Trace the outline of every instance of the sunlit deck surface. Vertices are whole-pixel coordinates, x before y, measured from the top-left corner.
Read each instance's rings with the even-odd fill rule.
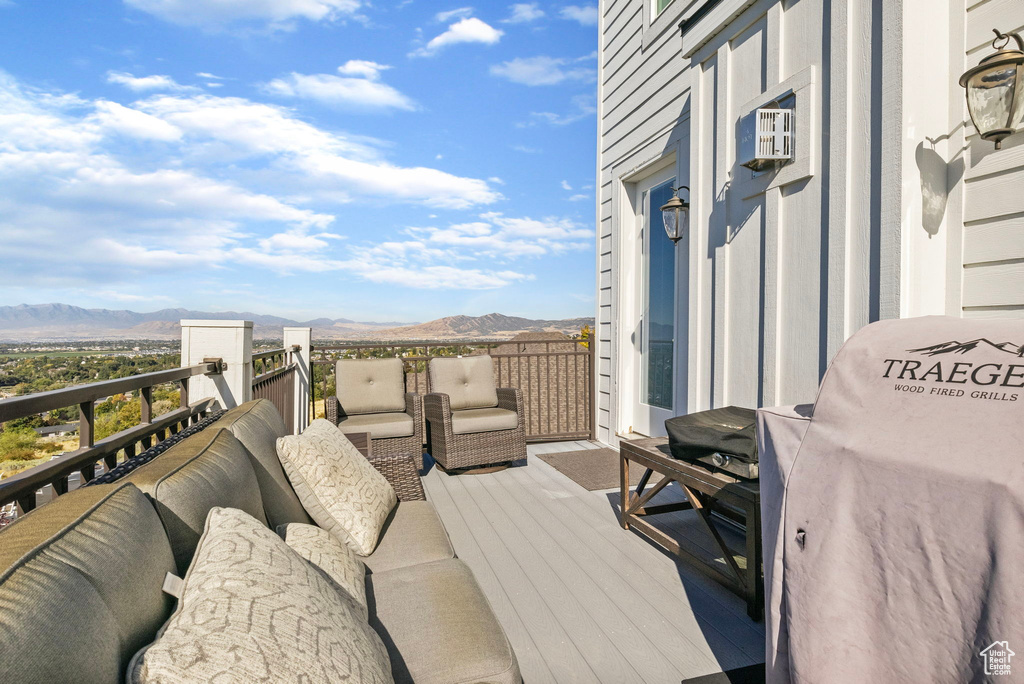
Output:
[[[679,563],[632,531],[622,530],[617,521],[618,491],[589,492],[541,460],[536,454],[600,448],[589,441],[529,445],[529,465],[490,474],[451,477],[433,467],[423,480],[426,492],[442,518],[458,556],[471,567],[513,644],[526,684],[541,682],[671,682],[764,662],[764,626],[747,617],[744,601],[696,570]],[[660,528],[676,537],[692,539],[706,547],[711,543],[696,529],[693,510],[651,517]],[[667,491],[659,494],[654,503],[678,499],[681,495]]]

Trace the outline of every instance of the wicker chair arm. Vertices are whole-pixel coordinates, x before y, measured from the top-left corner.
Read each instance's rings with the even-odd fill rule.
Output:
[[[519,426],[522,427],[524,423],[524,404],[521,390],[518,388],[497,388],[498,404],[499,408],[516,412],[519,418]]]
[[[405,394],[406,414],[412,417],[414,426],[414,434],[420,438],[422,444],[422,434],[423,426],[422,413],[423,409],[422,398],[418,393],[411,392]]]
[[[452,421],[451,414],[450,399],[447,394],[437,393],[431,393],[424,396],[423,401],[423,409],[427,420],[431,425],[442,428],[445,435],[452,435]]]
[[[381,454],[368,456],[368,461],[385,477],[395,490],[399,501],[426,500],[425,493],[419,475],[419,466],[417,458],[411,454],[403,454],[387,455]]]
[[[341,407],[339,399],[335,396],[329,396],[326,401],[325,417],[333,424],[337,426],[339,424],[341,416]]]

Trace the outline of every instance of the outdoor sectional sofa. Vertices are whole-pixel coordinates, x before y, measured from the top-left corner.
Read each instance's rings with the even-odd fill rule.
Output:
[[[240,510],[274,530],[283,524],[311,522],[277,459],[275,441],[286,433],[282,419],[269,401],[257,400],[232,409],[207,428],[192,435],[114,483],[84,487],[61,496],[0,531],[0,679],[5,682],[122,682],[134,653],[154,640],[174,608],[175,600],[161,590],[166,574],[186,575],[210,512],[215,507]],[[386,646],[395,682],[521,682],[518,664],[508,640],[469,568],[456,557],[440,518],[424,497],[413,455],[369,459],[386,477],[407,479],[394,483],[399,499],[372,554],[365,557],[368,622]]]

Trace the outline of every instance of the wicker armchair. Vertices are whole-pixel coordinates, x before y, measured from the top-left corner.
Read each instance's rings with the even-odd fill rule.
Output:
[[[418,394],[405,392],[404,366],[402,359],[339,360],[336,369],[336,395],[328,398],[326,408],[326,418],[346,433],[371,433],[372,451],[375,456],[398,455],[413,455],[422,468],[423,437],[422,401]]]
[[[431,385],[436,391],[425,396],[423,402],[428,428],[430,454],[441,467],[449,471],[521,460],[527,457],[522,393],[516,388],[495,388],[490,356],[455,359],[431,359],[429,369]]]

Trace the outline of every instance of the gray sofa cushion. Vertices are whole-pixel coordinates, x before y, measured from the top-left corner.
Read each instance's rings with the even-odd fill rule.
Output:
[[[382,638],[391,658],[392,673],[396,683],[414,682],[424,684],[485,682],[497,684],[520,684],[521,677],[514,652],[502,628],[468,567],[460,560],[450,559],[369,575],[367,582],[371,618],[370,623]]]
[[[498,403],[493,372],[493,361],[489,355],[460,358],[434,358],[430,360],[428,370],[432,392],[449,395],[451,410],[463,409],[496,407]]]
[[[405,386],[403,361],[397,357],[389,359],[347,359],[339,360],[336,365],[336,393],[344,413],[350,415],[372,413],[405,412]]]
[[[0,681],[30,684],[70,681],[85,683],[122,681],[128,663],[134,652],[152,640],[172,609],[173,600],[159,590],[166,574],[176,570],[170,546],[157,513],[141,491],[128,483],[84,487],[65,495],[27,515],[0,533],[0,662]]]
[[[267,525],[256,476],[248,452],[230,431],[211,427],[179,443],[151,462],[128,475],[124,480],[133,483],[152,498],[169,537],[180,575],[184,575],[190,564],[211,507],[220,506],[241,509]]]
[[[427,501],[404,501],[398,503],[385,522],[378,545],[372,554],[361,558],[371,573],[382,572],[402,567],[439,560],[453,558],[455,554],[445,528],[432,504]]]
[[[452,411],[452,433],[457,434],[463,434],[515,429],[518,425],[518,416],[514,411],[498,408],[483,408]]]
[[[369,432],[372,439],[376,439],[411,436],[414,432],[413,417],[405,413],[375,413],[369,414],[348,416],[340,420],[338,427],[345,433]]]
[[[266,399],[259,399],[241,405],[229,411],[210,428],[224,428],[230,430],[249,452],[262,496],[264,509],[267,521],[272,528],[291,522],[312,523],[287,479],[277,455],[276,440],[287,434],[284,422],[273,403]]]

